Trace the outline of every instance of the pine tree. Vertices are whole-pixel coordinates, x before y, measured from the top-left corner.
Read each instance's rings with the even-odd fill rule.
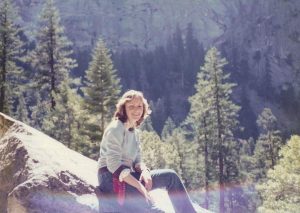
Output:
[[[91,147],[91,143],[88,136],[82,133],[81,118],[83,112],[82,107],[82,99],[77,93],[76,88],[74,89],[71,88],[71,83],[67,81],[63,81],[59,87],[60,93],[54,94],[55,108],[50,111],[44,120],[43,124],[43,128],[46,133],[67,146],[67,147],[79,152],[87,156],[90,156]]]
[[[253,154],[254,150],[255,142],[253,138],[249,138],[248,140],[242,140],[240,141],[241,147],[240,156],[240,160],[239,164],[241,177],[244,181],[253,181],[254,178],[252,172],[254,170],[255,166],[254,167],[255,163],[254,161]]]
[[[142,131],[146,131],[151,132],[155,130],[153,128],[151,116],[148,116],[143,122],[140,127],[140,128]]]
[[[23,93],[18,99],[18,103],[16,111],[16,119],[17,119],[29,125],[30,123],[30,122],[27,106],[24,95]]]
[[[23,43],[20,38],[20,30],[15,22],[17,15],[10,0],[2,0],[0,3],[0,111],[13,116],[14,109],[13,104],[16,104],[17,100],[17,97],[21,96],[20,92],[22,89],[20,85],[20,81],[24,78],[23,73],[23,69],[16,63],[22,60],[22,51]]]
[[[177,127],[176,126],[171,117],[168,117],[166,121],[162,131],[161,136],[163,140],[165,139],[172,134],[173,130]]]
[[[279,155],[281,158],[274,167],[275,168],[269,170],[267,174],[267,178],[265,182],[257,187],[261,194],[263,203],[261,207],[258,208],[258,212],[267,213],[284,212],[295,213],[299,212],[300,206],[300,190],[299,186],[300,182],[300,136],[293,136],[288,142],[280,151]]]
[[[253,138],[249,138],[248,140],[240,140],[241,147],[240,151],[240,155],[239,166],[240,177],[243,183],[252,183],[243,188],[243,193],[238,196],[242,197],[244,199],[244,203],[243,207],[247,209],[241,209],[241,211],[255,212],[259,203],[260,203],[260,198],[258,193],[256,189],[255,188],[255,178],[253,172],[255,169],[255,159],[253,156],[255,142]]]
[[[178,152],[179,160],[178,169],[174,168],[177,172],[182,178],[187,188],[196,188],[199,184],[199,177],[198,173],[200,170],[197,166],[199,165],[197,159],[198,161],[197,150],[197,144],[193,143],[193,142],[186,139],[184,131],[180,128],[178,128],[173,131],[171,135],[165,139],[165,143],[170,144],[174,147],[177,152]]]
[[[40,93],[43,101],[49,102],[51,109],[54,109],[56,104],[54,98],[55,94],[59,93],[59,87],[61,83],[68,80],[70,72],[76,65],[76,61],[70,57],[72,53],[71,44],[64,35],[64,30],[60,23],[60,16],[58,11],[54,5],[54,0],[47,0],[42,11],[40,16],[39,27],[36,38],[36,46],[29,58],[31,64],[35,71],[32,87]]]
[[[144,163],[151,169],[163,169],[163,168],[175,170],[180,177],[182,175],[182,171],[179,166],[181,161],[178,150],[177,149],[174,145],[170,143],[166,143],[160,140],[159,136],[154,132],[152,130],[151,132],[147,131],[142,131],[141,134],[141,147],[143,159]]]
[[[191,107],[186,123],[191,126],[194,134],[193,134],[195,138],[195,142],[198,144],[198,148],[197,152],[199,156],[204,156],[204,170],[203,174],[205,194],[204,203],[203,207],[207,209],[209,208],[209,183],[213,180],[212,161],[211,151],[213,148],[213,141],[211,136],[213,127],[211,121],[210,123],[209,111],[211,104],[209,104],[210,99],[207,97],[209,89],[207,81],[202,80],[203,76],[199,72],[198,77],[198,81],[196,85],[195,84],[196,93],[188,99],[191,103]]]
[[[220,193],[219,212],[225,212],[225,189],[226,180],[231,181],[234,178],[227,175],[234,173],[234,175],[238,176],[236,166],[233,159],[226,158],[226,156],[232,155],[231,158],[237,154],[238,145],[234,139],[233,141],[233,132],[236,130],[238,123],[237,119],[238,115],[239,107],[231,101],[232,88],[236,85],[228,82],[230,75],[223,72],[223,68],[227,63],[226,59],[221,57],[220,53],[217,49],[213,47],[207,53],[205,57],[205,63],[198,75],[198,82],[196,86],[197,93],[190,100],[192,104],[191,112],[194,123],[199,122],[201,126],[205,128],[197,135],[204,137],[206,141],[210,142],[209,146],[212,148],[211,157],[213,161],[217,160],[217,165],[218,182],[220,189]],[[200,130],[199,125],[195,130]]]
[[[258,136],[258,131],[256,123],[256,116],[251,106],[249,98],[249,94],[247,91],[247,86],[245,85],[241,85],[240,102],[241,109],[239,113],[240,117],[239,122],[240,120],[240,124],[244,127],[243,131],[240,132],[238,136],[244,139],[251,137],[257,138]]]
[[[33,101],[35,102],[30,106],[29,107],[29,108],[31,112],[30,126],[31,126],[37,129],[42,130],[43,122],[44,118],[47,116],[50,111],[51,105],[50,107],[50,102],[43,101],[41,95],[38,91],[34,91],[33,97],[34,97]]]
[[[204,49],[202,44],[200,44],[194,34],[194,29],[192,23],[189,23],[186,30],[187,31],[185,37],[185,49],[184,60],[184,68],[186,73],[185,78],[185,82],[186,87],[185,89],[189,95],[193,94],[195,91],[193,87],[190,85],[195,85],[196,83],[197,78],[196,78],[200,65],[203,65],[204,61],[204,53],[205,55]]]
[[[270,108],[264,108],[262,112],[258,117],[257,122],[258,125],[261,129],[261,133],[256,143],[254,157],[256,161],[257,170],[255,172],[256,176],[256,180],[263,178],[265,178],[267,170],[274,167],[278,159],[278,153],[283,143],[282,141],[281,134],[277,126],[277,120]]]
[[[92,158],[96,158],[95,154],[98,153],[100,141],[105,127],[110,121],[113,115],[115,108],[121,89],[120,80],[117,76],[116,71],[113,67],[111,56],[108,51],[103,41],[99,39],[93,52],[92,56],[92,60],[89,65],[84,81],[85,88],[83,88],[84,98],[84,108],[86,111],[86,117],[83,119],[85,127],[86,133],[90,138],[94,145],[92,151],[93,155]]]
[[[273,82],[272,77],[272,73],[270,61],[269,56],[266,55],[265,58],[265,67],[263,75],[261,78],[261,80],[259,83],[259,93],[257,93],[265,99],[269,101],[271,101],[274,96],[272,93],[273,90],[274,92],[274,89],[272,85]]]
[[[162,151],[162,146],[164,145],[157,134],[155,132],[143,131],[141,133],[141,145],[143,160],[146,165],[151,169],[154,169],[165,168],[166,164],[164,157],[164,153]]]

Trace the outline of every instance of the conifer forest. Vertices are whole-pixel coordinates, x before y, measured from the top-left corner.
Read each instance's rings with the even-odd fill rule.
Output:
[[[220,213],[285,212],[296,213],[300,212],[300,50],[300,0],[189,0],[185,1],[173,0],[150,1],[84,0],[61,1],[51,0],[28,1],[14,0],[0,0],[0,111],[37,129],[56,139],[68,147],[92,159],[97,160],[103,131],[111,120],[118,100],[125,91],[134,89],[142,91],[149,102],[152,113],[140,127],[144,162],[152,169],[163,168],[173,168],[184,182],[193,200],[204,208]],[[101,12],[92,19],[96,6]],[[82,13],[73,8],[82,8]]]

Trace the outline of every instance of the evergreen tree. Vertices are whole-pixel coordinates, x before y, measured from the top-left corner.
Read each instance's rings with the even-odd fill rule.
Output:
[[[191,108],[186,122],[192,127],[196,143],[198,144],[198,148],[197,152],[199,156],[204,156],[204,170],[203,174],[205,194],[204,202],[203,207],[207,209],[209,208],[209,187],[210,181],[211,183],[213,179],[212,160],[211,151],[213,148],[213,141],[211,136],[213,127],[209,116],[209,112],[210,106],[207,101],[209,101],[207,96],[209,89],[208,85],[206,81],[202,80],[202,76],[199,72],[198,77],[198,81],[195,87],[197,93],[190,97],[189,100],[191,104]]]
[[[70,57],[72,53],[71,44],[64,35],[64,30],[60,23],[60,16],[58,11],[54,5],[54,0],[47,0],[41,13],[39,24],[39,30],[36,37],[36,46],[29,59],[35,71],[32,87],[40,93],[43,101],[49,102],[51,109],[55,109],[55,94],[59,93],[60,84],[63,82],[68,80],[70,72],[76,65],[76,61]]]
[[[240,141],[241,147],[240,156],[240,160],[239,164],[241,177],[245,182],[248,181],[253,181],[254,177],[252,172],[255,168],[255,159],[253,158],[253,154],[254,150],[255,142],[253,138],[249,138],[248,140],[242,140]]]
[[[68,147],[85,155],[90,157],[91,151],[91,143],[88,136],[82,133],[81,118],[83,112],[82,107],[82,98],[77,94],[76,89],[72,89],[69,81],[63,81],[59,87],[60,93],[54,94],[55,108],[50,111],[44,120],[43,124],[43,128],[46,133],[64,144]]]
[[[256,175],[256,180],[266,177],[266,173],[268,169],[270,169],[274,167],[278,159],[278,153],[280,148],[283,144],[280,131],[278,129],[277,124],[277,120],[270,108],[264,108],[262,112],[258,117],[257,122],[258,125],[261,129],[261,133],[256,143],[254,157],[256,160],[256,171],[254,171]]]
[[[240,161],[240,154],[241,156],[239,143],[233,138],[228,138],[226,147],[224,149],[224,162],[225,168],[224,173],[226,185],[231,186],[236,186],[234,187],[227,187],[226,190],[226,195],[227,201],[226,199],[227,208],[229,212],[242,212],[247,211],[249,203],[248,202],[249,198],[242,187],[240,186],[241,180],[241,174],[239,165]]]
[[[22,50],[23,44],[20,38],[20,30],[15,22],[17,15],[10,0],[2,0],[0,3],[0,111],[13,116],[14,109],[13,105],[16,104],[17,97],[21,96],[20,92],[22,91],[20,83],[23,78],[23,70],[18,64],[22,59]]]
[[[23,93],[18,99],[18,103],[16,111],[16,119],[17,119],[29,125],[30,123],[28,111],[24,95]]]
[[[199,159],[197,153],[197,144],[186,140],[183,130],[180,128],[178,128],[173,131],[171,135],[165,139],[165,142],[172,145],[178,153],[179,159],[178,169],[175,169],[177,172],[182,178],[187,188],[196,188],[199,184],[199,173],[197,173],[201,170],[196,166],[200,165],[197,160]]]
[[[146,165],[151,169],[165,168],[165,164],[164,155],[162,152],[162,150],[161,146],[163,145],[162,142],[159,137],[155,132],[143,131],[141,133],[141,147],[143,155],[143,160]]]
[[[162,131],[161,136],[163,140],[165,139],[172,134],[173,130],[177,127],[176,126],[171,117],[168,117],[166,121]]]
[[[50,103],[42,100],[40,93],[38,91],[34,91],[34,102],[29,108],[31,112],[30,126],[31,126],[37,129],[42,130],[43,122],[44,118],[50,111]]]
[[[96,158],[96,153],[98,153],[100,141],[105,127],[110,121],[112,117],[115,110],[115,106],[121,90],[120,80],[117,76],[116,71],[113,67],[111,56],[108,51],[103,41],[99,39],[94,50],[93,51],[92,58],[85,76],[84,83],[85,87],[83,89],[84,96],[84,100],[85,118],[83,118],[85,129],[85,134],[89,136],[93,144],[92,158]]]
[[[274,96],[272,93],[273,90],[274,92],[274,89],[272,85],[273,81],[272,80],[272,72],[271,67],[270,60],[268,56],[265,56],[265,68],[260,84],[259,91],[258,95],[259,93],[264,99],[271,101]]]
[[[299,212],[300,206],[300,190],[299,186],[300,180],[300,136],[293,136],[288,142],[281,150],[279,155],[281,158],[278,162],[274,167],[275,168],[269,170],[267,174],[267,181],[257,187],[261,194],[263,203],[261,207],[258,208],[258,211],[263,213],[284,212],[295,213]]]
[[[241,85],[241,89],[240,100],[241,109],[239,113],[240,119],[240,124],[244,127],[243,131],[239,132],[238,136],[244,139],[251,137],[257,138],[258,136],[258,131],[256,123],[256,116],[254,112],[251,107],[249,99],[249,94],[247,91],[247,86],[245,85]]]
[[[204,55],[205,55],[203,46],[197,39],[194,34],[194,29],[192,23],[189,23],[187,27],[185,38],[185,45],[184,64],[185,74],[186,72],[185,79],[185,86],[186,86],[185,90],[186,90],[188,95],[193,95],[191,94],[195,93],[195,88],[190,85],[195,85],[196,83],[197,78],[196,78],[200,65],[203,65],[204,61]]]
[[[140,128],[142,131],[146,131],[150,132],[154,131],[152,124],[152,121],[150,116],[148,116],[143,122],[140,127]]]
[[[243,183],[252,183],[243,188],[243,192],[240,196],[244,199],[244,205],[243,205],[245,209],[240,209],[240,211],[242,211],[255,212],[260,202],[260,198],[258,193],[256,189],[255,188],[255,174],[254,176],[253,172],[255,169],[255,159],[253,156],[255,142],[253,138],[249,138],[248,140],[240,140],[241,147],[240,152],[240,156],[239,167],[240,177]]]
[[[160,130],[162,130],[164,121],[166,120],[166,117],[165,117],[167,113],[166,112],[167,109],[166,108],[167,102],[163,99],[160,98],[155,102],[151,100],[150,102],[150,106],[152,110],[151,116],[153,123],[153,127],[159,134],[161,133]]]
[[[231,101],[232,88],[236,85],[228,82],[230,75],[223,72],[223,68],[227,63],[226,59],[222,58],[219,51],[213,47],[207,53],[205,57],[205,63],[198,75],[198,82],[196,88],[197,92],[191,100],[192,104],[192,112],[194,119],[194,123],[200,121],[202,126],[206,127],[206,130],[198,135],[205,137],[210,137],[206,140],[210,141],[212,149],[211,157],[213,162],[216,161],[217,165],[216,170],[217,170],[218,182],[220,190],[219,212],[225,212],[225,188],[226,180],[230,182],[237,178],[229,177],[228,174],[234,174],[234,176],[238,176],[237,166],[234,162],[234,159],[238,158],[238,144],[233,138],[233,132],[236,130],[238,123],[237,119],[238,115],[239,107]],[[230,159],[225,156],[231,156]],[[229,203],[233,201],[229,199]]]
[[[177,174],[181,174],[181,171],[178,166],[180,161],[179,155],[177,149],[171,144],[162,142],[159,137],[155,132],[151,131],[152,132],[146,131],[142,131],[141,134],[141,148],[143,155],[143,160],[148,167],[152,169],[169,168],[173,169],[179,173]]]

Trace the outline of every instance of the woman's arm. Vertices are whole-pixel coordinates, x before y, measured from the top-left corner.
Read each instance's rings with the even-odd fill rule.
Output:
[[[127,176],[123,178],[123,182],[124,181],[137,189],[145,198],[148,203],[151,203],[151,199],[146,189],[143,185],[143,184],[130,174],[127,175]]]
[[[117,128],[112,128],[108,130],[107,131],[104,137],[104,139],[106,141],[102,141],[103,145],[103,149],[106,149],[106,163],[108,170],[112,173],[114,177],[119,178],[120,173],[127,167],[123,166],[121,161],[122,153],[122,143],[124,139],[123,137],[122,130],[121,130]]]

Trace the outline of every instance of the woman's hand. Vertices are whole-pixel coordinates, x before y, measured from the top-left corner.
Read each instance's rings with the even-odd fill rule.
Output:
[[[145,188],[148,190],[146,191],[150,191],[152,188],[152,178],[148,169],[144,169],[146,170],[143,170],[140,176],[140,181],[144,181],[145,185]]]
[[[151,197],[149,196],[148,192],[144,186],[144,185],[140,183],[139,185],[140,185],[137,189],[139,190],[141,194],[145,197],[147,203],[150,204],[152,203]]]
[[[148,192],[142,183],[135,178],[130,174],[122,179],[124,180],[124,181],[129,184],[136,188],[145,198],[148,204],[152,203],[152,201],[148,193]]]

